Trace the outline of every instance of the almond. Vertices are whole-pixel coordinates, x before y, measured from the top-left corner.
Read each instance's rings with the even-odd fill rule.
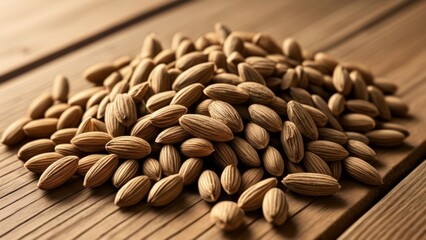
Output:
[[[187,108],[191,107],[203,94],[203,92],[204,86],[199,83],[195,83],[183,88],[179,91],[176,94],[173,98],[170,103],[170,105],[172,105],[176,104],[181,105]]]
[[[340,121],[345,130],[351,131],[364,132],[368,131],[374,128],[375,127],[375,123],[374,119],[366,115],[357,113],[348,113],[350,114],[346,114],[341,117]]]
[[[369,185],[379,185],[383,184],[383,181],[381,176],[379,172],[372,166],[363,160],[356,157],[347,157],[343,162],[343,166],[346,172],[352,177],[359,181]]]
[[[32,137],[35,138],[43,138],[50,137],[57,129],[57,127],[58,119],[54,118],[44,118],[42,119],[32,120],[23,126],[23,130],[26,136]]]
[[[247,123],[245,127],[244,132],[245,140],[253,147],[258,150],[266,148],[268,146],[270,139],[270,137],[269,133],[265,129],[254,123]]]
[[[96,162],[89,170],[85,175],[84,181],[83,183],[84,187],[89,188],[99,187],[100,186],[111,178],[117,168],[119,163],[118,156],[114,154],[110,154],[103,157]]]
[[[203,157],[209,156],[210,154],[214,152],[214,148],[212,143],[208,140],[200,138],[190,138],[181,144],[180,149],[182,154],[190,158]]]
[[[52,106],[53,102],[53,101],[52,97],[50,93],[43,93],[38,96],[38,97],[34,99],[28,108],[28,116],[32,119],[37,119],[42,118],[47,110]]]
[[[215,141],[214,146],[215,151],[212,153],[212,157],[214,161],[219,167],[224,168],[227,166],[233,164],[231,165],[237,166],[238,164],[237,156],[230,146],[226,143],[216,142]]]
[[[148,158],[143,162],[142,171],[144,175],[148,176],[151,180],[155,181],[159,181],[161,179],[162,171],[159,161],[153,158]]]
[[[49,190],[57,187],[63,184],[67,181],[73,176],[76,171],[78,164],[78,157],[74,156],[66,156],[52,163],[43,173],[40,177],[37,186],[40,189],[45,190]]]
[[[263,162],[265,170],[270,174],[277,177],[283,175],[284,171],[284,161],[279,151],[275,148],[271,146],[268,146],[265,151],[263,155]]]
[[[229,143],[232,149],[235,153],[239,160],[245,165],[251,167],[255,167],[260,166],[260,160],[257,152],[248,142],[241,138],[237,137],[236,137]]]
[[[166,205],[170,203],[179,196],[183,188],[183,178],[179,174],[175,174],[162,179],[154,184],[151,189],[148,195],[148,204],[155,207],[162,206]]]
[[[286,221],[288,217],[289,213],[288,214],[289,208],[288,203],[285,195],[283,191],[277,188],[271,188],[265,195],[262,204],[262,209],[265,220],[268,222],[278,226],[283,225]]]
[[[211,79],[213,77],[214,69],[214,65],[215,64],[207,62],[209,63],[202,63],[194,66],[186,70],[180,74],[174,82],[172,88],[173,90],[178,91],[187,86],[194,83],[200,83],[203,85],[207,84]]]
[[[289,160],[295,163],[297,163],[301,161],[303,157],[304,153],[304,142],[301,134],[299,130],[296,125],[292,122],[288,121],[285,121],[283,127],[281,134],[281,142],[284,150]]]
[[[29,142],[25,144],[18,150],[17,157],[22,160],[25,161],[39,154],[49,152],[53,152],[54,150],[55,145],[53,141],[49,139],[37,139],[39,140],[34,140]]]
[[[221,83],[216,83],[210,85],[203,90],[204,94],[210,98],[215,100],[219,100],[232,104],[240,104],[245,102],[249,99],[250,95],[244,90],[243,89],[229,84]]]
[[[314,121],[308,112],[304,109],[302,105],[294,101],[290,101],[288,104],[287,113],[289,118],[297,127],[302,134],[303,135],[308,138],[312,140],[314,140],[318,139],[318,133],[317,128]]]
[[[88,155],[80,159],[78,163],[77,174],[84,176],[94,164],[102,158],[106,156],[106,154],[90,154],[92,155]]]
[[[205,116],[197,114],[186,114],[179,118],[179,122],[182,127],[189,133],[193,136],[219,142],[229,141],[233,139],[233,134],[230,128],[221,122],[212,118]]]
[[[150,115],[149,119],[153,125],[159,128],[165,128],[170,127],[178,123],[179,122],[179,118],[187,112],[187,108],[183,106],[179,105],[171,105],[162,108],[154,112]]]
[[[236,193],[239,189],[241,184],[241,175],[238,169],[233,165],[229,165],[223,169],[220,180],[222,186],[224,190],[228,195],[232,195]]]
[[[362,142],[355,140],[349,140],[345,146],[348,151],[349,151],[350,155],[360,158],[366,161],[372,161],[376,160],[376,152],[366,144]]]
[[[27,161],[24,165],[25,168],[35,173],[42,173],[54,162],[64,157],[63,155],[55,152],[45,152],[47,153],[42,153],[35,156],[34,156]]]
[[[50,138],[55,144],[56,145],[66,143],[70,143],[71,139],[76,135],[77,129],[78,128],[64,128],[66,129],[61,129],[52,134]]]
[[[281,131],[282,127],[282,121],[280,117],[275,111],[270,108],[263,105],[257,104],[251,104],[248,109],[250,114],[251,120],[255,123],[269,131],[273,132],[277,132]]]
[[[214,206],[211,210],[210,215],[211,220],[215,223],[216,226],[225,231],[231,231],[236,229],[240,227],[244,220],[244,212],[239,208],[237,204],[231,201],[221,201]]]
[[[220,121],[226,125],[234,132],[240,132],[243,130],[244,126],[241,117],[235,108],[234,108],[229,104],[225,102],[216,100],[216,101],[211,102],[208,107],[209,114],[212,118],[217,120]]]
[[[79,150],[84,152],[93,153],[105,151],[105,145],[112,139],[110,135],[106,133],[102,132],[94,131],[96,132],[88,132],[80,134],[76,136],[71,140],[71,144],[78,148]]]
[[[397,146],[403,143],[403,142],[405,138],[404,134],[399,131],[388,129],[379,129],[381,130],[376,130],[370,131],[364,134],[368,137],[370,143],[373,145],[383,147],[388,147]]]
[[[177,149],[172,145],[164,145],[161,149],[159,156],[159,162],[161,166],[162,170],[162,173],[166,176],[167,176],[178,173],[181,166],[181,158],[179,153]]]
[[[337,192],[340,188],[340,186],[336,179],[330,176],[325,174],[315,173],[295,173],[289,174],[283,179],[283,184],[292,191],[302,195],[313,196],[324,196],[331,195]]]
[[[112,178],[113,185],[118,188],[119,188],[126,184],[126,183],[137,175],[139,168],[139,164],[137,160],[130,159],[125,161],[119,165]]]
[[[317,155],[321,158],[326,161],[335,161],[342,160],[348,156],[349,152],[344,148],[340,145],[334,142],[323,140],[316,140],[318,141],[313,141],[308,143],[306,146],[307,151],[311,152]]]
[[[146,156],[151,152],[151,148],[148,142],[138,137],[130,136],[123,136],[114,138],[107,143],[106,142],[105,148],[108,152],[112,154],[116,154],[119,158],[128,159],[140,159]]]
[[[26,117],[17,120],[9,125],[4,131],[1,137],[0,142],[3,144],[10,146],[15,145],[19,143],[24,140],[26,136],[24,131],[23,128],[27,123],[31,121],[31,119]]]
[[[311,152],[307,151],[306,151],[304,155],[303,164],[305,168],[308,172],[325,174],[331,176],[332,174],[330,169],[326,162],[321,158],[317,155]]]
[[[120,189],[117,193],[114,201],[115,205],[122,207],[126,207],[134,205],[140,202],[148,193],[151,187],[151,183],[149,178],[146,176],[138,176],[131,179],[123,186]]]
[[[262,84],[255,82],[245,82],[238,84],[238,88],[242,89],[249,94],[249,100],[254,103],[267,104],[271,102],[274,99],[275,95],[269,88]]]
[[[262,206],[262,202],[265,195],[270,189],[275,187],[277,184],[277,179],[273,178],[267,178],[253,185],[243,192],[241,195],[238,199],[238,206],[245,211],[253,211],[258,209]]]
[[[203,169],[203,160],[199,158],[188,158],[190,159],[185,160],[179,170],[179,175],[181,175],[183,179],[184,185],[188,185],[193,183],[197,180]]]
[[[345,144],[348,140],[348,136],[343,132],[330,128],[318,128],[319,138],[321,140],[325,140],[337,143],[341,145]]]
[[[208,202],[216,202],[218,199],[220,195],[221,191],[221,185],[220,180],[216,173],[210,170],[205,170],[200,176],[198,182],[198,188],[200,196],[202,199]]]

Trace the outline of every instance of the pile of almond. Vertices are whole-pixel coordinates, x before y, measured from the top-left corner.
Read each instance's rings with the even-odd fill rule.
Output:
[[[376,153],[370,146],[391,147],[400,145],[409,134],[403,126],[389,122],[393,116],[404,117],[409,107],[393,95],[397,89],[394,84],[376,80],[371,71],[362,65],[340,61],[322,52],[313,53],[304,49],[292,38],[285,39],[281,45],[269,36],[261,33],[231,31],[222,24],[215,24],[215,31],[207,33],[194,41],[179,33],[174,35],[171,48],[164,48],[154,33],[145,38],[141,52],[134,57],[121,57],[111,62],[99,63],[87,69],[83,74],[84,78],[95,85],[69,97],[69,82],[65,76],[56,76],[51,91],[38,96],[29,107],[27,115],[13,123],[4,132],[0,142],[7,145],[19,144],[28,140],[18,151],[18,157],[27,169],[41,175],[37,187],[46,190],[58,187],[76,175],[81,176],[85,187],[94,188],[110,182],[118,189],[114,204],[123,207],[138,204],[145,199],[150,206],[162,206],[173,202],[187,185],[198,184],[199,196],[207,202],[216,202],[223,198],[236,200],[220,202],[211,209],[211,217],[217,226],[226,230],[238,229],[244,219],[244,212],[262,209],[266,221],[279,225],[285,223],[288,214],[287,191],[310,196],[332,195],[340,189],[339,180],[343,174],[369,185],[379,185],[384,182],[375,167]]]

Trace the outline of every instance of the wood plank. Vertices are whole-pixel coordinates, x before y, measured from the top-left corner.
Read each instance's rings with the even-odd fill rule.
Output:
[[[387,239],[422,239],[426,238],[426,161],[425,161],[405,178],[371,209],[339,237],[339,239],[376,239],[380,238]]]
[[[174,10],[172,14],[161,14],[147,21],[124,30],[121,34],[116,34],[68,55],[18,78],[0,85],[0,95],[5,99],[9,99],[13,104],[8,103],[1,104],[0,113],[6,118],[0,122],[0,128],[22,115],[31,99],[50,85],[50,80],[58,73],[63,73],[73,80],[73,93],[89,85],[80,81],[80,73],[88,66],[98,61],[111,60],[121,55],[132,55],[139,51],[141,40],[151,31],[157,32],[161,39],[169,39],[164,43],[168,44],[174,32],[181,31],[193,37],[206,31],[206,25],[210,29],[218,18],[235,29],[266,32],[279,39],[292,35],[302,34],[304,29],[321,20],[332,11],[339,15],[345,15],[353,17],[345,31],[350,28],[356,31],[364,26],[358,23],[374,21],[378,13],[384,13],[404,4],[398,1],[384,3],[375,1],[361,3],[357,2],[350,3],[351,8],[341,1],[325,1],[319,6],[312,6],[316,1],[310,2],[312,7],[306,9],[306,3],[295,1],[284,2],[276,0],[267,5],[259,1],[244,1],[245,10],[241,11],[241,2],[224,1],[219,4],[215,1],[201,2],[192,2]],[[106,193],[101,197],[97,196],[98,190],[89,191],[92,196],[90,203],[80,209],[79,204],[82,200],[79,196],[87,194],[76,181],[69,183],[61,189],[67,189],[72,193],[58,199],[46,197],[30,202],[32,193],[27,185],[32,184],[35,189],[34,177],[29,174],[24,174],[4,187],[0,186],[0,193],[5,192],[0,201],[6,200],[9,204],[0,211],[14,212],[0,223],[8,227],[1,231],[8,232],[4,237],[13,236],[17,238],[24,237],[28,239],[53,237],[67,232],[67,238],[82,236],[86,237],[123,238],[132,234],[136,237],[146,236],[151,238],[162,237],[182,237],[191,238],[202,234],[207,230],[214,230],[206,213],[207,207],[193,192],[186,193],[177,200],[176,204],[182,203],[186,206],[192,206],[189,211],[182,212],[174,205],[159,209],[148,208],[143,204],[129,210],[119,210],[112,204],[113,194]],[[322,28],[316,29],[318,40],[332,36],[333,32],[340,35],[340,29],[336,29],[333,20],[323,22]],[[298,215],[313,199],[294,195],[289,197],[292,202],[291,212]],[[282,15],[283,9],[305,9],[306,16],[302,18],[299,11],[288,11]],[[259,219],[259,214],[249,215],[248,223]],[[24,199],[7,200],[17,195],[28,196]],[[39,205],[55,210],[40,211]],[[262,11],[262,16],[252,19],[253,15]],[[167,227],[157,231],[162,226],[181,226],[185,228]],[[256,233],[249,226],[244,232]],[[17,161],[13,156],[3,161]],[[303,44],[310,37],[300,40]],[[332,41],[323,40],[327,44],[332,44]],[[311,48],[315,49],[314,40]],[[112,191],[111,186],[104,186]],[[296,19],[295,23],[288,19]],[[170,22],[174,23],[170,29]],[[22,227],[15,227],[18,223]]]
[[[70,1],[37,0],[33,1],[18,0],[14,1],[0,1],[0,46],[0,82],[60,56],[127,26],[148,16],[161,8],[165,9],[178,4],[175,0],[149,0],[142,2],[137,0],[121,1],[102,0],[90,1],[81,0]]]

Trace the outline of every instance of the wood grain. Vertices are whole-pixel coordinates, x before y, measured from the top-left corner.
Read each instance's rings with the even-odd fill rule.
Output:
[[[354,224],[339,237],[339,239],[401,239],[422,239],[426,238],[426,161],[425,161],[405,178],[390,192],[378,203],[365,214]]]
[[[67,53],[127,26],[142,19],[160,9],[174,6],[178,2],[173,0],[148,0],[143,2],[136,0],[119,1],[103,0],[88,1],[82,0],[68,1],[36,0],[32,1],[19,0],[15,1],[0,1],[0,47],[0,82]]]
[[[59,236],[69,238],[102,238],[106,239],[131,237],[156,239],[167,238],[186,239],[195,237],[208,238],[282,237],[285,229],[297,229],[286,233],[286,237],[310,236],[308,238],[323,236],[328,227],[336,221],[331,217],[329,225],[314,225],[315,231],[308,235],[309,229],[303,229],[299,221],[308,219],[299,218],[317,199],[300,196],[289,193],[290,212],[293,217],[281,230],[273,228],[262,220],[259,213],[249,214],[244,228],[237,233],[225,234],[219,231],[211,224],[208,212],[211,206],[200,200],[195,191],[191,190],[178,198],[175,204],[162,208],[150,208],[143,204],[122,211],[113,205],[114,190],[110,185],[94,190],[81,189],[81,179],[75,179],[62,188],[47,192],[36,190],[36,176],[18,167],[23,164],[13,156],[14,150],[0,149],[1,165],[8,167],[8,173],[4,177],[5,183],[0,186],[0,237],[6,237],[31,239],[38,238],[43,239]],[[382,23],[387,34],[386,26],[387,20],[377,21],[377,19],[401,6],[405,6],[405,2],[397,1],[380,2],[376,1],[355,1],[348,3],[341,1],[324,1],[319,5],[315,5],[316,1],[304,2],[274,0],[265,5],[262,1],[245,1],[241,10],[242,2],[222,1],[192,2],[176,8],[170,13],[163,13],[150,19],[99,41],[25,74],[18,78],[0,85],[0,95],[9,102],[1,102],[0,113],[4,117],[0,124],[1,129],[18,117],[24,114],[27,105],[37,94],[48,89],[54,76],[58,73],[63,73],[71,78],[73,93],[90,85],[81,80],[81,71],[96,62],[115,59],[121,55],[133,55],[138,52],[144,36],[151,32],[157,32],[161,40],[166,38],[165,45],[169,44],[173,33],[179,31],[194,37],[207,31],[219,19],[234,29],[267,32],[279,40],[289,36],[296,36],[302,44],[316,50],[329,45],[353,32],[362,32],[371,22]],[[421,132],[409,138],[409,145],[399,150],[386,150],[389,154],[383,154],[384,162],[395,158],[394,164],[399,164],[410,155],[420,154],[418,148],[421,141]],[[373,61],[368,62],[375,52],[364,50],[363,45],[356,50],[366,53],[357,57],[343,51],[348,48],[352,45],[341,44],[334,54],[339,57],[367,62],[376,68]],[[346,179],[343,193],[347,197],[357,194],[367,194],[371,189]],[[420,69],[419,64],[420,56],[408,62],[395,58],[392,63],[401,64],[403,70],[408,66],[413,69]],[[346,16],[351,16],[345,28],[337,27],[336,21],[329,17],[330,12],[342,19]],[[331,209],[311,215],[310,222],[327,217],[337,209]],[[403,122],[413,128],[417,128],[426,121],[423,116]],[[401,85],[407,71],[398,69],[389,76],[397,79]],[[410,92],[400,89],[405,100],[414,99],[409,103],[415,103],[415,96]],[[351,214],[354,209],[351,205],[345,205],[338,208],[341,213]],[[387,64],[383,64],[382,68],[377,67],[379,74],[383,74]],[[387,59],[387,54],[383,53],[375,59]],[[412,84],[417,83],[422,78],[410,79]],[[358,197],[357,204],[368,199]],[[409,23],[416,23],[420,20],[418,16]],[[414,162],[408,161],[405,172]],[[421,107],[418,101],[413,110]],[[384,44],[384,38],[375,44]],[[395,47],[396,41],[386,47]],[[389,184],[396,179],[388,177]],[[413,9],[408,6],[404,11]],[[386,173],[387,166],[381,172]],[[403,173],[396,173],[399,177]],[[3,168],[0,172],[3,177]]]

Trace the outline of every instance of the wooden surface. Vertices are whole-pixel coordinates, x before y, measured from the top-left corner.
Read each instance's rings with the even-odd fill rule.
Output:
[[[232,238],[297,238],[308,239],[337,237],[363,214],[415,166],[425,154],[426,114],[422,105],[426,101],[425,90],[426,74],[423,70],[426,57],[424,45],[426,35],[424,29],[426,2],[398,1],[322,1],[320,5],[315,1],[269,1],[267,5],[261,1],[192,1],[152,16],[106,37],[5,82],[0,85],[0,113],[3,118],[0,122],[0,129],[4,129],[10,122],[23,115],[31,99],[49,87],[54,76],[59,73],[69,76],[72,81],[72,92],[90,86],[81,80],[81,72],[87,67],[99,61],[111,60],[123,55],[136,55],[144,38],[149,32],[156,32],[165,45],[169,44],[173,33],[180,31],[193,38],[212,29],[214,22],[221,21],[233,29],[265,32],[278,39],[293,36],[304,46],[313,50],[326,50],[340,59],[363,62],[370,66],[378,76],[384,76],[399,85],[398,95],[410,104],[412,116],[408,119],[396,119],[412,132],[403,147],[394,149],[377,149],[381,164],[376,166],[384,177],[385,185],[378,188],[372,188],[347,179],[342,181],[342,191],[332,197],[318,198],[303,197],[289,193],[290,219],[284,227],[275,228],[266,223],[258,212],[249,214],[244,226],[239,232],[224,234],[211,224],[208,213],[211,205],[200,200],[195,189],[191,188],[172,205],[162,208],[151,208],[143,204],[124,210],[117,208],[113,203],[115,190],[110,184],[94,190],[83,189],[81,179],[76,178],[65,186],[56,190],[47,192],[36,189],[36,176],[22,168],[22,164],[14,155],[17,149],[0,148],[0,238],[14,239],[80,238],[84,239],[101,238],[105,239],[140,238],[160,239],[164,238],[187,239],[198,237],[203,239]]]
[[[396,239],[400,240],[407,239],[426,239],[426,230],[424,227],[426,223],[426,160],[421,165],[416,168],[413,172],[402,181],[378,203],[346,231],[340,237],[340,239]]]

